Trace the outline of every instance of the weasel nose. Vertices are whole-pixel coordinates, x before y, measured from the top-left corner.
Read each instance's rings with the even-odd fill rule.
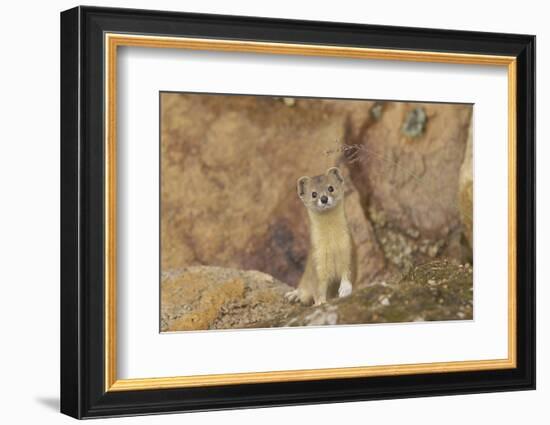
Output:
[[[325,204],[328,202],[328,197],[324,195],[321,197],[321,201],[324,205]]]

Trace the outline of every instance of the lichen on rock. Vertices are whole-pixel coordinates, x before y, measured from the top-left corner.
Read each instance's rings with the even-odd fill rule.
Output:
[[[473,316],[472,268],[468,264],[464,265],[446,261],[433,261],[413,268],[405,276],[395,277],[388,281],[378,281],[356,288],[350,297],[332,299],[320,306],[305,306],[289,303],[283,296],[291,287],[264,273],[253,271],[245,271],[215,267],[192,267],[163,273],[161,307],[162,331],[172,331],[310,326],[452,320],[470,320]]]
[[[423,134],[427,119],[425,110],[421,107],[417,107],[409,111],[407,114],[401,130],[404,135],[411,138],[416,138]]]
[[[280,316],[285,317],[285,312],[295,309],[284,300],[284,293],[293,288],[262,272],[256,271],[248,271],[208,266],[195,266],[181,269],[170,270],[162,274],[161,283],[161,331],[205,330],[210,329],[229,329],[253,327],[255,323],[264,321],[266,317]]]

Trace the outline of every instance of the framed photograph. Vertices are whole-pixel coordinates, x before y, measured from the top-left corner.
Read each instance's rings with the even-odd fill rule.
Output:
[[[119,9],[79,7],[61,13],[61,258],[61,412],[80,418],[535,389],[535,36]]]

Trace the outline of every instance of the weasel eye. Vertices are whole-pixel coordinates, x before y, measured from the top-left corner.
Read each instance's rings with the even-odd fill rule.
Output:
[[[328,189],[329,192],[333,192],[334,190],[333,186],[329,186]]]
[[[315,198],[317,197],[317,192],[312,192],[312,197]]]

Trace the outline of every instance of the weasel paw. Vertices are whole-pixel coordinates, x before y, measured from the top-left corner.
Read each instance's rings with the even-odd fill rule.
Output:
[[[291,303],[298,302],[300,298],[299,295],[299,290],[297,289],[290,291],[285,294],[285,298]]]
[[[352,283],[346,280],[342,280],[339,288],[338,293],[339,297],[341,298],[349,296],[352,292]]]

